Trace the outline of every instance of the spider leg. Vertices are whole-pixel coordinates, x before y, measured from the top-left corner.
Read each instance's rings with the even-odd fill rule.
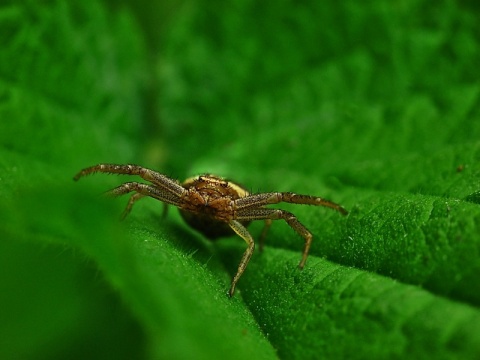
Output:
[[[135,194],[131,196],[128,203],[123,212],[121,216],[121,220],[124,220],[126,216],[130,213],[134,203],[140,199],[146,197],[146,195],[139,193],[135,193]],[[162,219],[166,217],[168,212],[168,205],[167,203],[163,203]]]
[[[162,219],[165,219],[167,217],[168,211],[168,204],[166,203],[164,203],[162,215]]]
[[[245,270],[252,255],[254,251],[255,245],[254,241],[251,235],[245,227],[239,222],[235,220],[231,220],[228,224],[242,239],[244,239],[248,246],[246,250],[243,255],[238,267],[237,273],[235,275],[232,280],[231,285],[229,292],[229,296],[232,297],[234,293],[235,287],[241,276]]]
[[[145,196],[146,195],[144,195],[140,193],[134,193],[130,198],[128,203],[123,212],[121,216],[121,220],[124,220],[126,216],[130,213],[134,203]]]
[[[237,211],[243,209],[255,208],[258,207],[271,204],[276,204],[282,202],[298,204],[303,204],[328,207],[340,212],[340,213],[347,216],[348,212],[338,204],[322,198],[313,196],[296,194],[291,192],[272,192],[270,193],[265,193],[255,194],[240,198],[235,201]]]
[[[269,229],[270,229],[272,222],[272,220],[270,219],[266,219],[265,222],[264,226],[259,239],[259,250],[262,251],[263,251],[265,239]]]
[[[303,237],[305,241],[304,248],[301,260],[298,267],[303,268],[306,262],[311,244],[312,240],[312,235],[306,227],[297,219],[295,215],[285,210],[275,209],[262,208],[260,209],[245,209],[236,213],[235,219],[239,221],[246,220],[244,221],[253,220],[260,220],[264,219],[268,221],[282,219],[286,221],[288,225],[294,229],[297,233]]]
[[[142,197],[147,196],[157,199],[165,203],[171,204],[179,207],[182,203],[182,199],[171,193],[163,189],[160,189],[154,186],[136,182],[127,182],[107,192],[107,195],[118,196],[132,192],[137,192],[132,197],[129,202],[125,211],[129,212],[134,203]]]
[[[164,175],[150,169],[136,165],[130,164],[126,165],[108,164],[99,164],[94,166],[83,169],[79,173],[75,175],[74,180],[76,181],[85,176],[98,172],[114,174],[137,175],[141,177],[145,180],[153,183],[170,192],[179,196],[183,195],[186,191],[183,187],[174,180]]]

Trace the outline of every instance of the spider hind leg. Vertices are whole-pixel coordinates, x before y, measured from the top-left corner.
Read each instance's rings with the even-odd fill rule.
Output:
[[[286,221],[288,225],[304,238],[305,242],[301,260],[299,264],[299,268],[303,268],[306,262],[311,244],[312,240],[312,235],[308,229],[297,219],[295,215],[287,211],[278,209],[260,208],[262,209],[245,209],[237,213],[236,219],[241,221],[244,220],[267,220],[266,226],[267,228],[264,232],[268,229],[272,220],[277,220],[282,219]]]
[[[243,239],[244,239],[248,246],[244,253],[240,262],[236,273],[232,280],[230,289],[228,294],[231,298],[234,293],[235,287],[238,281],[245,270],[247,266],[254,251],[255,245],[254,241],[251,235],[248,231],[245,226],[244,226],[239,222],[235,220],[231,220],[228,225]]]

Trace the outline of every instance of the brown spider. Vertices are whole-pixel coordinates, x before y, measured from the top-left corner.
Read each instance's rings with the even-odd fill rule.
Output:
[[[234,293],[235,287],[241,276],[245,270],[254,250],[255,244],[253,238],[246,228],[252,220],[265,220],[265,225],[260,238],[260,250],[263,246],[263,240],[273,220],[282,219],[300,235],[304,238],[305,242],[302,258],[299,264],[300,269],[304,267],[312,240],[312,235],[298,220],[293,214],[284,210],[267,208],[264,206],[282,202],[330,207],[344,215],[348,212],[340,205],[315,196],[301,195],[290,192],[275,192],[251,194],[239,185],[213,175],[202,175],[190,178],[181,184],[175,180],[152,170],[136,165],[99,164],[82,170],[74,177],[75,181],[82,177],[97,172],[136,175],[151,183],[127,182],[107,192],[116,197],[127,193],[134,192],[125,209],[123,217],[129,214],[134,203],[143,197],[148,196],[178,207],[183,218],[188,224],[211,239],[236,233],[247,243],[247,248],[242,257],[237,272],[233,278],[229,292],[230,298]]]

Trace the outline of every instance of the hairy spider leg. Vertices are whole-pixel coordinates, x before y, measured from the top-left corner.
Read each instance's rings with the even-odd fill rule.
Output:
[[[328,207],[337,211],[346,216],[348,213],[343,207],[331,201],[318,197],[313,196],[296,194],[291,192],[272,192],[270,193],[266,193],[254,194],[235,200],[236,207],[237,211],[242,209],[253,208],[271,204],[277,204],[283,202],[297,204],[302,204]]]
[[[127,209],[130,204],[130,209],[133,204],[137,200],[142,197],[147,196],[151,197],[172,205],[178,206],[182,206],[182,198],[178,197],[171,193],[162,189],[159,189],[154,186],[136,182],[127,182],[107,192],[108,195],[116,196],[120,196],[132,192],[137,192],[132,197],[138,196],[137,198],[131,199],[127,207]]]
[[[260,220],[264,219],[275,220],[282,219],[286,221],[288,225],[294,229],[297,233],[303,237],[305,241],[304,248],[301,260],[298,267],[303,268],[306,262],[311,244],[312,240],[312,235],[307,229],[296,217],[296,216],[289,212],[284,210],[263,208],[264,209],[246,209],[242,211],[237,212],[236,220],[240,221],[245,220]]]
[[[98,172],[114,174],[137,175],[141,177],[145,180],[153,183],[178,196],[182,196],[186,191],[177,181],[157,172],[147,168],[131,164],[126,165],[108,164],[100,164],[86,168],[80,171],[74,178],[75,182],[82,177]]]
[[[229,292],[229,296],[232,297],[234,293],[235,287],[241,276],[245,270],[247,266],[254,251],[255,245],[254,241],[251,235],[248,231],[245,226],[244,226],[239,222],[235,220],[231,220],[228,224],[242,239],[244,239],[248,246],[244,253],[240,262],[236,273],[232,280],[231,285]]]

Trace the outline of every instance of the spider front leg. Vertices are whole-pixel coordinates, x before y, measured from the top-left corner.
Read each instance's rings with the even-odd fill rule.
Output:
[[[229,296],[232,297],[234,293],[235,287],[241,276],[245,270],[252,255],[254,251],[255,245],[254,241],[251,235],[245,227],[239,222],[235,220],[231,220],[228,224],[242,239],[244,239],[248,246],[246,250],[243,255],[238,267],[237,272],[233,278],[229,292]]]
[[[236,200],[236,206],[237,210],[252,208],[256,208],[271,204],[277,204],[281,202],[319,206],[329,207],[339,212],[343,215],[347,215],[349,213],[341,206],[331,201],[318,197],[307,195],[302,195],[289,192],[273,192],[271,193],[262,193],[250,195]]]
[[[179,206],[183,203],[182,198],[160,188],[154,186],[136,182],[127,182],[107,192],[107,195],[120,196],[132,192],[136,192],[130,199],[124,212],[126,216],[130,211],[134,203],[143,197],[148,196],[156,199],[168,204]]]
[[[183,187],[174,180],[164,175],[150,169],[141,166],[130,164],[125,165],[109,164],[100,164],[83,169],[79,173],[75,175],[74,180],[76,181],[85,176],[98,172],[113,174],[133,175],[137,175],[150,182],[167,191],[178,196],[182,196],[186,191]]]
[[[120,220],[124,220],[129,213],[130,213],[133,206],[135,202],[136,202],[142,198],[148,196],[138,192],[136,193],[130,197],[129,201],[124,210],[122,214]],[[167,203],[163,203],[163,207],[164,207],[162,214],[162,218],[165,218],[168,212],[168,205]],[[121,194],[112,193],[112,191],[108,191],[110,192],[107,192],[107,195],[119,196]]]
[[[295,215],[285,210],[262,208],[260,209],[245,209],[241,210],[236,213],[236,220],[242,221],[261,220],[267,220],[267,226],[269,227],[268,221],[282,219],[300,235],[304,238],[305,242],[302,258],[299,264],[299,268],[303,268],[306,262],[313,237],[309,230],[297,219]]]

